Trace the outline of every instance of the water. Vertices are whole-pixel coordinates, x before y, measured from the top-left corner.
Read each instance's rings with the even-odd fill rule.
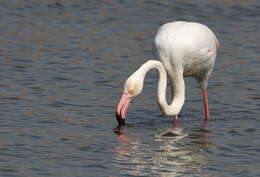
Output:
[[[144,0],[132,1],[117,0],[107,1],[73,1],[65,0],[55,1],[11,0],[0,2],[0,115],[0,176],[61,176],[65,177],[78,176],[233,176],[260,176],[260,157],[259,90],[260,61],[259,48],[260,2],[255,0],[243,1],[224,0],[216,1],[169,1]],[[155,34],[160,25],[173,20],[197,21],[205,24],[214,30],[221,44],[214,70],[209,83],[209,101],[212,118],[206,126],[203,121],[203,108],[201,94],[195,79],[186,79],[186,101],[181,113],[181,124],[183,136],[160,136],[162,131],[172,130],[171,119],[163,117],[158,108],[155,100],[157,75],[154,71],[148,73],[143,92],[130,107],[127,119],[127,125],[120,135],[113,132],[117,124],[114,117],[115,106],[120,97],[125,79],[147,60],[153,58],[151,46]]]

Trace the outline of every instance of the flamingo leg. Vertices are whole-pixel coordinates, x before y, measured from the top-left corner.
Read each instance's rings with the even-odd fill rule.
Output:
[[[177,115],[176,114],[173,118],[173,124],[176,125],[177,125],[177,121],[179,120],[179,116]],[[174,99],[173,96],[174,98],[174,93],[173,89],[174,89],[172,85],[171,86],[171,90],[170,88],[171,92],[172,100]]]
[[[180,128],[182,127],[177,124],[177,123],[179,119],[179,116],[177,115],[175,115],[173,119],[173,128]]]
[[[179,121],[179,116],[177,115],[176,114],[173,118],[173,123],[177,123],[178,119]]]
[[[173,119],[174,122],[177,122],[179,120],[179,116],[177,115],[175,115]]]
[[[210,120],[210,116],[208,102],[208,93],[207,89],[206,89],[202,91],[203,93],[204,106],[205,120],[205,121]]]

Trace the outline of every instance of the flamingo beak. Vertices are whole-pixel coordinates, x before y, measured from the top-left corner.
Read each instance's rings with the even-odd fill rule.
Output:
[[[118,122],[119,125],[125,125],[125,123],[126,113],[129,106],[130,101],[131,103],[132,98],[133,98],[131,94],[129,94],[123,93],[119,102],[117,106],[116,113],[116,118]]]

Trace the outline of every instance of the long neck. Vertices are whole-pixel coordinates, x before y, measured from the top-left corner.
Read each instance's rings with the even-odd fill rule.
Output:
[[[173,74],[169,74],[172,86],[171,88],[174,95],[172,102],[169,106],[166,99],[167,79],[167,74],[165,69],[161,62],[160,62],[156,60],[150,60],[145,63],[139,68],[138,72],[140,71],[144,77],[148,71],[154,68],[158,71],[159,75],[159,80],[157,90],[157,100],[160,108],[163,113],[167,116],[171,116],[178,115],[183,105],[185,97],[185,88],[183,76],[182,72],[173,72]]]

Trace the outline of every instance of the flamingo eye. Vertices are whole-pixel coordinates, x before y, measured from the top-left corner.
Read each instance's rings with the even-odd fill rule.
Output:
[[[128,93],[132,95],[134,94],[134,90],[128,90]]]

